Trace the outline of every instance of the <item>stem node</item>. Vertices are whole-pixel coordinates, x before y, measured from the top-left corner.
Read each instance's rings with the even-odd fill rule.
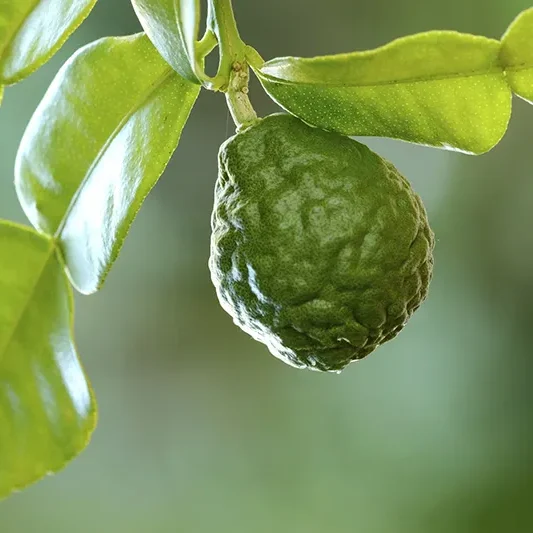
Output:
[[[246,53],[247,47],[240,37],[234,15],[231,0],[209,0],[209,29],[216,36],[220,49],[220,59],[218,71],[211,84],[217,90],[225,92],[227,104],[238,131],[243,128],[258,120],[257,115],[248,97],[249,69]]]

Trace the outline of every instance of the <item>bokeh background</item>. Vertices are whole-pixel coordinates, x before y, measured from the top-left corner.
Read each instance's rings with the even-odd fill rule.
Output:
[[[286,367],[232,324],[217,302],[208,273],[209,225],[218,145],[234,131],[221,95],[201,94],[173,160],[136,221],[121,255],[101,294],[77,298],[77,337],[81,355],[99,399],[100,423],[89,448],[64,471],[0,503],[0,533],[270,533],[274,532],[307,533],[531,533],[533,529],[533,179],[532,170],[533,108],[517,98],[508,135],[490,154],[477,158],[377,138],[366,142],[399,167],[425,200],[437,238],[435,275],[429,298],[398,338],[340,375],[325,375]],[[530,5],[528,0],[449,0],[445,2],[378,0],[367,2],[348,0],[233,0],[242,35],[267,58],[282,55],[311,55],[371,48],[406,34],[433,29],[453,29],[498,38],[517,13]],[[49,64],[18,86],[8,89],[0,113],[0,217],[24,222],[12,185],[14,157],[25,125],[61,63],[80,46],[102,36],[140,31],[128,0],[101,0],[91,16]],[[251,97],[261,115],[277,110],[255,83]]]

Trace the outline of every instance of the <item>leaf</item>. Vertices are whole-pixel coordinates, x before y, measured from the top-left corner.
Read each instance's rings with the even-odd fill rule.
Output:
[[[191,82],[200,84],[201,80],[196,63],[195,48],[199,27],[200,0],[132,0],[133,7],[145,31],[159,52],[172,67],[183,77]]]
[[[72,283],[83,293],[92,293],[100,287],[118,254],[131,224],[148,193],[160,177],[177,145],[183,128],[200,89],[177,75],[162,58],[143,33],[128,37],[102,39],[82,49],[69,60],[59,72],[33,116],[23,137],[16,160],[16,187],[20,202],[33,225],[44,233],[56,236]]]
[[[390,137],[416,143],[478,154],[488,151],[499,142],[506,130],[511,112],[511,94],[499,61],[500,43],[496,40],[448,31],[433,31],[399,39],[375,50],[307,59],[291,57],[274,59],[263,64],[252,65],[267,92],[286,110],[313,125],[347,135],[377,136]]]
[[[533,7],[520,14],[510,26],[508,30],[502,39],[502,44],[500,57],[507,76],[507,79],[513,91],[528,102],[533,103]]]
[[[96,406],[91,389],[78,360],[73,338],[73,303],[72,292],[52,240],[24,227],[0,221],[0,471],[0,498],[38,480],[47,474],[60,470],[86,446],[96,422]]]
[[[73,32],[89,14],[97,0],[0,0],[0,81],[4,84],[11,84],[21,80],[41,66],[55,54]]]

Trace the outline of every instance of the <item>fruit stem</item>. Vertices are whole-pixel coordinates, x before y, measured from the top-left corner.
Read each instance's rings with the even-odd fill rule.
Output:
[[[226,95],[227,104],[233,119],[237,127],[237,131],[257,121],[258,117],[248,97],[249,68],[247,63],[243,63],[235,62],[232,67],[229,85]]]
[[[228,107],[238,130],[258,120],[257,115],[248,97],[249,69],[247,58],[248,47],[242,40],[238,31],[233,11],[231,0],[208,0],[208,28],[217,37],[220,53],[220,58],[218,70],[210,85],[213,90],[225,92]]]

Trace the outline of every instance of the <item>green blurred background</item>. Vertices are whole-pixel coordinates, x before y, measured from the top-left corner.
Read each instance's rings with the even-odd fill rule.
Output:
[[[375,138],[364,142],[398,165],[425,201],[437,236],[435,276],[428,300],[397,339],[337,377],[286,367],[238,329],[218,305],[207,269],[210,217],[218,145],[234,131],[221,95],[204,93],[198,101],[173,160],[139,216],[104,290],[95,296],[77,298],[77,336],[81,355],[99,398],[100,422],[90,447],[66,469],[0,504],[0,533],[269,533],[273,532],[308,533],[531,533],[533,529],[533,365],[531,332],[533,319],[533,184],[532,170],[533,108],[517,99],[508,135],[490,154],[477,158]],[[351,0],[233,0],[242,36],[268,58],[280,55],[313,55],[371,48],[406,34],[432,29],[453,29],[498,38],[517,13],[530,5],[527,0],[451,0],[441,3],[417,0],[358,2]],[[0,113],[0,217],[24,221],[12,184],[15,153],[26,123],[61,63],[81,45],[105,35],[133,33],[140,30],[128,0],[102,0],[88,20],[49,64],[18,86],[8,89]],[[252,98],[260,115],[277,110],[254,83]]]

